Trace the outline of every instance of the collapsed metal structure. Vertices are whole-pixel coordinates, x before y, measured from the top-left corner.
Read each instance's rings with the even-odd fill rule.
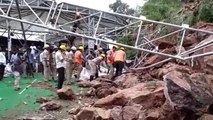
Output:
[[[182,46],[185,41],[185,36],[190,32],[204,33],[206,34],[213,35],[213,32],[199,29],[191,28],[187,25],[178,25],[146,19],[145,17],[137,17],[121,14],[103,11],[71,4],[62,2],[63,3],[57,3],[53,0],[54,1],[46,0],[21,0],[17,1],[17,5],[15,0],[0,0],[0,31],[4,34],[8,34],[9,39],[11,31],[15,34],[22,38],[23,33],[27,35],[26,39],[34,35],[41,36],[45,43],[57,41],[63,39],[68,39],[64,36],[72,36],[76,38],[83,38],[89,40],[94,40],[96,44],[100,44],[102,42],[108,44],[114,44],[139,51],[147,53],[162,55],[168,57],[167,61],[174,58],[175,59],[187,60],[192,58],[201,57],[213,54],[213,51],[211,52],[204,53],[193,55],[193,53],[199,50],[212,45],[213,41],[198,43],[194,48],[189,49],[185,51],[182,51]],[[161,52],[153,49],[157,46],[156,41],[164,39],[171,36],[176,36],[176,45],[179,49],[177,54],[169,54]],[[125,34],[133,34],[135,44],[133,45],[118,43],[112,41],[108,41],[108,39],[116,40],[118,35],[119,36]],[[157,29],[150,30],[154,25]],[[23,22],[23,28],[18,24]],[[17,7],[19,7],[20,11],[17,11]],[[148,54],[144,54],[144,58],[145,56]]]

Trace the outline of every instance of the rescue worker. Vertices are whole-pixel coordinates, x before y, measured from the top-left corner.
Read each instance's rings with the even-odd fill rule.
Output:
[[[44,80],[45,82],[49,80],[50,72],[50,68],[49,64],[50,66],[49,61],[50,56],[49,47],[51,47],[47,44],[45,45],[44,46],[44,50],[42,54],[42,62],[43,66]]]
[[[56,62],[56,66],[58,74],[58,84],[57,88],[60,89],[62,88],[64,80],[65,80],[65,76],[66,62],[65,63],[66,56],[66,52],[65,54],[66,50],[66,46],[64,45],[60,45],[59,49],[56,53],[55,56]]]
[[[99,72],[101,62],[104,62],[105,60],[105,56],[106,58],[105,54],[101,54],[101,55],[97,57],[92,60],[88,60],[89,67],[90,71],[90,81],[94,80],[94,79],[98,78],[98,70]]]
[[[117,49],[118,51],[118,46],[114,45],[112,49],[108,51],[107,52],[107,63],[109,67],[108,71],[109,77],[109,79],[112,79],[114,75],[114,69],[113,65],[114,61],[114,53]]]
[[[123,70],[126,57],[126,53],[122,50],[121,49],[117,50],[114,54],[114,61],[113,65],[115,69],[116,67],[116,71],[114,76],[113,79],[121,75],[122,74],[122,70]]]
[[[82,65],[83,61],[83,57],[82,53],[84,49],[83,46],[80,46],[78,50],[75,52],[74,57],[75,66],[76,74],[77,81],[79,81],[81,71],[83,70],[83,66]]]
[[[57,81],[57,76],[56,63],[55,55],[58,49],[59,48],[55,45],[53,45],[53,51],[52,49],[50,56],[51,54],[50,59],[50,69],[52,77],[53,82],[54,81]]]

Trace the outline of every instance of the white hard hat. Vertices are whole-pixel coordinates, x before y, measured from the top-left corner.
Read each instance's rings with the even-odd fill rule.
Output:
[[[48,48],[51,47],[47,44],[45,44],[43,48],[46,49],[44,48]]]
[[[102,51],[104,49],[102,48],[98,48],[99,51]]]
[[[73,47],[72,45],[71,50],[77,50],[77,49],[74,45]]]

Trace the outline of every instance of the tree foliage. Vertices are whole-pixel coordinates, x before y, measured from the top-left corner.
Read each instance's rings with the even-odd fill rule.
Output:
[[[202,21],[209,22],[213,22],[213,1],[211,0],[203,0],[203,2],[200,8],[199,13],[199,19]]]
[[[128,7],[130,6],[126,3],[124,3],[120,0],[116,0],[116,2],[109,5],[109,7],[113,12],[122,13],[120,14],[134,15],[135,11],[134,9]]]

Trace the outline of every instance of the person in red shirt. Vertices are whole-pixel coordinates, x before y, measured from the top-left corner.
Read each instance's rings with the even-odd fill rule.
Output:
[[[75,52],[74,57],[75,68],[77,72],[76,75],[77,80],[79,80],[81,71],[83,70],[83,66],[82,65],[83,61],[83,57],[82,53],[84,48],[82,47],[84,46],[80,46],[78,50]]]

